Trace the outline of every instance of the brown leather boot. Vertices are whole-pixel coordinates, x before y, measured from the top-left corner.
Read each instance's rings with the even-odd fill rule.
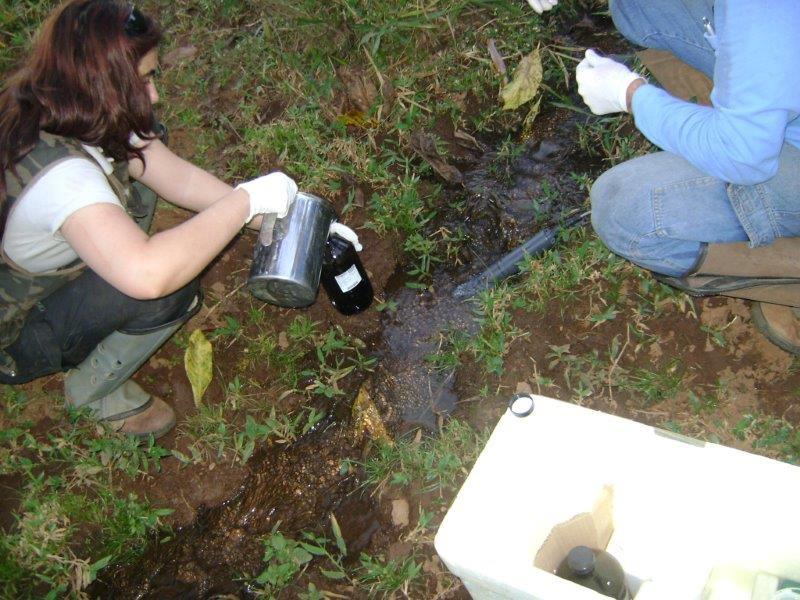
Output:
[[[763,302],[754,302],[751,311],[753,321],[758,330],[762,332],[769,341],[786,351],[796,355],[800,355],[800,310],[790,306],[785,306]]]
[[[750,248],[747,243],[709,244],[705,245],[694,272],[684,277],[655,276],[661,281],[695,296],[723,295],[754,300],[751,311],[754,324],[771,342],[790,353],[800,355],[800,238],[778,238],[769,246]]]
[[[724,295],[790,306],[800,307],[800,238],[779,238],[767,246],[750,248],[746,242],[711,244],[706,244],[692,273],[683,277],[656,275],[658,280],[696,296]]]
[[[151,397],[144,409],[130,416],[116,419],[106,419],[106,421],[114,430],[144,439],[152,435],[156,439],[160,438],[173,428],[176,422],[174,410],[158,397]]]

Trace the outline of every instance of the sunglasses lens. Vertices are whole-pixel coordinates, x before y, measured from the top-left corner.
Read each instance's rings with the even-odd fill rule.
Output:
[[[143,14],[136,7],[132,7],[128,18],[125,23],[124,30],[125,34],[130,37],[134,37],[145,33],[147,29],[147,22]]]

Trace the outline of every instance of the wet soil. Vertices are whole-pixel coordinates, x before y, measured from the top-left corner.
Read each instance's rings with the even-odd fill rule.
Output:
[[[378,298],[395,302],[396,309],[382,314],[372,310],[355,317],[343,317],[330,307],[324,294],[306,312],[313,321],[342,326],[349,333],[365,340],[378,362],[368,381],[371,397],[387,427],[395,434],[419,426],[432,433],[441,419],[455,411],[460,398],[455,389],[456,371],[435,372],[424,358],[436,352],[447,330],[476,331],[471,303],[452,297],[457,282],[476,273],[537,230],[543,214],[555,219],[581,205],[585,196],[569,173],[585,166],[574,152],[572,113],[556,111],[541,118],[546,137],[528,140],[512,158],[506,159],[476,140],[461,160],[464,185],[453,187],[448,204],[458,208],[443,212],[435,227],[461,227],[467,238],[459,258],[464,265],[437,271],[430,285],[423,291],[404,287],[405,273],[395,266],[399,258],[389,240],[381,240],[364,230],[362,261],[371,275]],[[330,418],[296,444],[263,449],[245,468],[225,463],[203,468],[170,466],[139,489],[155,502],[177,508],[171,522],[180,529],[173,539],[153,546],[141,561],[103,573],[91,591],[96,597],[133,598],[213,597],[220,594],[248,594],[239,580],[241,574],[257,574],[263,549],[259,540],[279,524],[285,536],[321,529],[334,512],[352,555],[352,546],[400,548],[386,532],[393,529],[386,507],[362,493],[353,493],[359,482],[353,474],[341,474],[342,460],[359,460],[367,449],[368,436],[350,426],[348,406],[361,382],[349,381],[347,401],[326,407]],[[217,305],[200,313],[188,326],[210,330],[224,324],[223,314],[242,320],[255,301],[241,286],[255,236],[249,234],[232,245],[206,275],[204,283]],[[157,391],[168,396],[180,414],[193,410],[191,391],[180,364],[170,356],[181,348],[168,348],[152,360],[142,376],[157,382]],[[236,341],[216,357],[221,372],[242,366]],[[269,308],[277,314],[271,326],[277,332],[299,311]],[[557,199],[552,205],[531,202],[531,198]],[[352,502],[359,502],[360,519],[353,519]],[[264,383],[264,394],[277,396],[279,391]],[[556,192],[545,196],[541,190],[548,187]],[[212,390],[219,400],[224,389]],[[180,498],[170,497],[179,489]]]
[[[505,360],[505,372],[487,397],[482,365],[466,363],[460,370],[435,372],[425,361],[448,330],[476,331],[470,303],[453,299],[452,289],[541,227],[537,213],[517,199],[542,196],[529,188],[547,181],[559,191],[559,203],[546,209],[555,217],[582,205],[585,196],[568,175],[579,167],[584,172],[595,167],[575,154],[570,114],[553,111],[542,122],[553,125],[547,136],[530,144],[521,161],[507,164],[515,176],[493,183],[486,165],[497,158],[488,149],[474,158],[464,180],[479,183],[454,189],[468,230],[463,267],[439,270],[425,291],[406,288],[395,247],[365,231],[364,263],[372,275],[378,297],[396,302],[396,310],[381,314],[373,310],[357,317],[343,317],[331,309],[323,295],[308,311],[314,320],[338,325],[364,339],[378,363],[369,380],[372,399],[390,430],[396,434],[417,426],[431,432],[448,413],[467,420],[478,428],[491,427],[502,413],[511,394],[524,389],[575,402],[567,379],[576,375],[552,359],[552,348],[569,345],[571,355],[582,356],[609,348],[615,340],[622,348],[617,363],[620,370],[681,368],[682,384],[674,395],[653,400],[628,388],[623,391],[604,384],[581,401],[587,406],[662,427],[680,424],[681,432],[751,450],[752,439],[732,435],[733,426],[746,415],[761,412],[798,424],[800,417],[792,398],[800,383],[791,356],[768,343],[753,328],[745,301],[723,298],[696,300],[694,313],[667,304],[660,315],[643,325],[654,342],[645,344],[631,338],[629,323],[641,322],[641,282],[634,277],[620,291],[619,316],[598,328],[589,318],[598,311],[597,298],[603,296],[602,280],[590,281],[571,303],[556,303],[543,314],[514,311],[514,323],[525,335],[513,343]],[[177,508],[171,522],[179,528],[172,540],[154,545],[141,561],[104,574],[92,592],[98,597],[130,598],[247,597],[241,576],[258,573],[263,550],[258,539],[279,524],[286,536],[324,529],[332,512],[338,519],[349,548],[401,556],[409,550],[391,516],[392,495],[374,498],[360,488],[358,475],[341,469],[342,460],[360,460],[368,450],[369,437],[351,427],[349,405],[362,381],[349,382],[347,398],[327,408],[329,418],[296,444],[264,448],[244,467],[228,464],[201,468],[170,465],[139,488],[157,503]],[[224,314],[243,316],[253,301],[240,286],[253,240],[248,236],[236,242],[210,271],[206,284],[224,305],[196,317],[207,329]],[[192,411],[190,390],[181,369],[173,367],[169,350],[153,360],[147,369],[180,411]],[[220,358],[221,370],[239,365],[235,343]],[[278,331],[296,311],[275,309],[274,329]],[[322,581],[327,589],[358,598],[357,592]],[[698,395],[716,398],[708,410],[697,409]],[[264,394],[279,392],[264,383]],[[541,376],[553,382],[543,387]],[[723,332],[714,339],[709,331]]]

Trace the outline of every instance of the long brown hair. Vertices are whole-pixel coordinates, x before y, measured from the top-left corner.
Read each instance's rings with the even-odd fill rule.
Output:
[[[36,145],[41,131],[72,138],[100,148],[116,159],[126,160],[132,156],[142,157],[142,152],[131,145],[130,138],[132,132],[144,139],[151,138],[154,125],[151,102],[146,86],[138,72],[138,65],[142,58],[160,43],[162,33],[155,21],[129,4],[112,0],[71,0],[60,7],[47,19],[27,60],[19,70],[10,77],[0,93],[0,200],[5,198],[7,169],[14,173],[14,165]]]

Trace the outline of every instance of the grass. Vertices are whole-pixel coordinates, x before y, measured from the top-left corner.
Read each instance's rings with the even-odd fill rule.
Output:
[[[248,582],[248,590],[257,597],[274,597],[281,592],[291,591],[292,596],[305,600],[323,600],[335,595],[325,590],[320,590],[314,582],[307,582],[304,588],[300,580],[302,575],[315,559],[318,572],[331,583],[347,582],[353,589],[360,589],[370,597],[390,597],[400,591],[406,598],[419,589],[422,566],[413,555],[398,560],[362,553],[358,556],[358,562],[348,559],[348,551],[336,518],[331,513],[330,518],[333,541],[324,535],[302,532],[298,539],[286,537],[276,529],[263,539],[265,550],[262,559],[264,568],[256,578]]]
[[[123,485],[139,475],[157,471],[169,451],[152,442],[137,444],[129,437],[111,432],[92,424],[77,413],[64,414],[66,423],[45,431],[35,430],[33,422],[24,416],[29,401],[13,388],[5,387],[5,411],[0,438],[1,475],[16,481],[17,498],[13,529],[0,538],[0,596],[12,598],[77,595],[96,577],[97,572],[111,562],[130,560],[142,550],[151,533],[172,510],[153,507],[133,493],[123,491]]]
[[[364,463],[365,483],[379,490],[389,486],[407,487],[413,485],[418,486],[420,491],[441,498],[447,498],[455,492],[482,448],[488,436],[486,432],[478,432],[467,423],[452,419],[446,423],[435,438],[402,438],[392,445],[383,444],[378,446],[376,450]]]
[[[365,342],[346,334],[340,327],[333,327],[324,332],[319,331],[318,324],[302,314],[295,317],[283,331],[275,333],[264,328],[261,313],[256,311],[250,314],[254,333],[229,316],[225,318],[227,326],[216,330],[216,339],[221,341],[230,336],[244,346],[245,355],[243,366],[247,371],[263,369],[264,364],[277,374],[278,381],[283,387],[279,397],[300,396],[309,404],[296,411],[279,410],[275,405],[273,396],[265,395],[258,384],[247,384],[237,375],[229,382],[222,403],[200,403],[195,413],[188,415],[179,429],[189,441],[188,454],[173,449],[173,455],[185,463],[202,463],[228,458],[246,464],[257,447],[291,443],[312,430],[324,417],[324,410],[315,408],[311,401],[316,395],[331,399],[345,394],[340,381],[355,373],[365,373],[371,369],[375,359],[364,354]]]
[[[653,150],[625,115],[591,119],[575,101],[573,71],[582,49],[552,43],[558,18],[578,20],[585,9],[604,12],[605,2],[561,3],[551,15],[537,16],[523,3],[494,0],[309,1],[145,0],[140,8],[157,14],[168,34],[162,56],[182,50],[191,57],[163,66],[159,114],[180,137],[186,157],[233,183],[276,169],[286,170],[307,190],[338,201],[377,235],[398,240],[411,288],[431,289],[438,268],[459,263],[467,237],[465,229],[441,226],[442,215],[460,223],[464,208],[412,146],[415,131],[429,132],[442,159],[454,151],[440,133],[443,124],[489,141],[497,152],[489,171],[500,181],[512,178],[511,163],[525,149],[528,110],[502,111],[496,96],[503,81],[485,50],[491,38],[512,72],[522,56],[541,44],[544,63],[543,106],[566,108],[579,115],[576,142],[589,161],[570,175],[587,196],[595,171]],[[221,315],[210,336],[216,353],[234,357],[215,372],[216,399],[204,401],[180,425],[181,450],[133,443],[59,411],[46,431],[27,418],[36,404],[61,402],[60,397],[29,398],[17,388],[6,388],[0,443],[1,474],[19,482],[14,526],[0,541],[0,594],[5,597],[82,596],[89,582],[108,564],[133,558],[151,535],[160,533],[166,512],[127,492],[131,480],[157,472],[163,460],[178,459],[185,465],[249,461],[259,448],[290,443],[319,425],[325,404],[347,397],[376,364],[364,341],[300,314],[284,328],[274,328],[271,308],[253,302],[246,311]],[[673,314],[698,319],[694,301],[611,254],[587,227],[564,232],[555,248],[526,261],[519,276],[473,299],[475,333],[442,331],[440,350],[428,358],[435,369],[477,368],[482,403],[506,393],[520,374],[508,371],[508,357],[531,352],[541,338],[524,326],[536,316],[562,323],[571,318],[572,338],[561,340],[550,330],[538,360],[531,359],[533,383],[575,403],[624,402],[630,409],[655,412],[664,404],[684,402],[687,414],[658,416],[660,426],[711,438],[724,418],[726,390],[694,382],[695,367],[678,357],[646,358],[659,343],[653,322]],[[462,419],[445,421],[437,437],[400,437],[393,445],[375,444],[371,454],[348,459],[371,491],[399,490],[420,501],[419,521],[406,536],[413,550],[400,560],[378,553],[350,557],[334,517],[326,532],[301,532],[294,540],[277,528],[263,540],[263,570],[249,582],[251,591],[268,598],[289,589],[299,598],[327,598],[312,569],[332,585],[340,582],[371,596],[413,595],[423,589],[422,561],[431,553],[432,532],[489,435]],[[798,430],[782,418],[755,412],[718,428],[759,452],[794,463],[800,461]],[[19,0],[0,7],[0,72],[7,72],[25,52],[32,32],[56,1]],[[732,345],[724,327],[702,326],[709,342],[722,350]],[[559,203],[558,190],[545,182],[533,207]],[[391,317],[398,303],[387,297],[376,306]],[[171,343],[185,349],[189,332],[180,332]]]

